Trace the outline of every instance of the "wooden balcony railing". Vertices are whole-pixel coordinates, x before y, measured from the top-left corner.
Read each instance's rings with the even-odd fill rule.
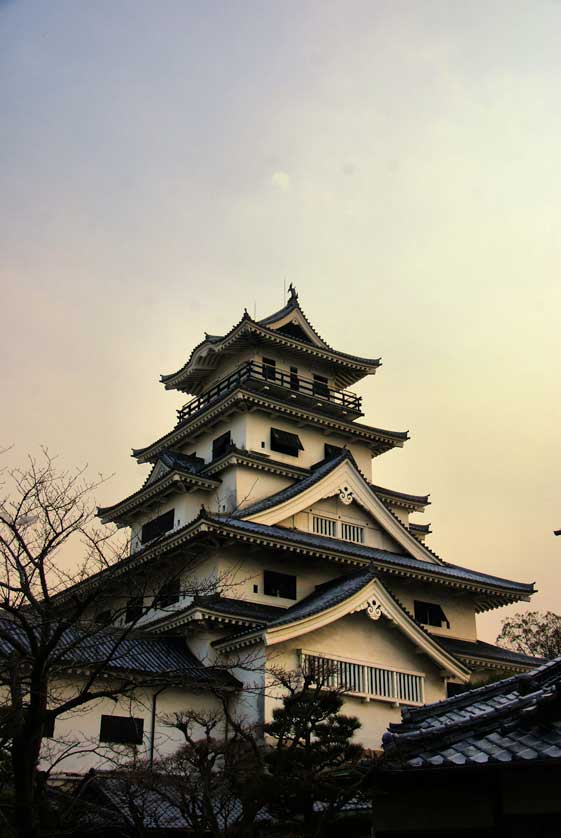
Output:
[[[179,425],[188,420],[244,383],[251,382],[259,382],[272,388],[280,388],[290,392],[293,397],[299,395],[312,398],[323,404],[337,407],[357,413],[361,412],[361,397],[351,392],[332,388],[322,381],[303,377],[294,372],[289,372],[270,365],[265,365],[252,361],[247,361],[232,373],[219,381],[204,393],[190,401],[177,411]]]

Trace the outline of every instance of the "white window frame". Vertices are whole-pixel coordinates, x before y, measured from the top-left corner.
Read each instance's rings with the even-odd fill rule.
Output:
[[[411,706],[422,706],[425,702],[425,673],[392,666],[385,663],[381,663],[307,649],[299,649],[300,666],[304,668],[306,657],[313,657],[328,661],[339,662],[362,668],[361,680],[363,685],[368,685],[368,668],[384,671],[388,673],[393,687],[393,696],[387,696],[367,691],[361,691],[344,688],[343,693],[349,695],[359,697],[367,701],[373,700],[386,702],[398,706],[404,705]],[[422,700],[418,701],[403,698],[399,696],[397,687],[398,681],[397,675],[411,676],[418,679],[418,692]]]
[[[312,532],[315,534],[327,537],[337,538],[338,532],[338,520],[328,516],[312,513]],[[322,532],[321,527],[324,524],[332,527],[333,531],[332,533]],[[316,521],[321,522],[320,526],[320,529],[316,529]]]
[[[347,521],[341,521],[341,539],[350,543],[361,544],[361,545],[365,544],[365,534],[366,528],[362,525],[351,523]],[[345,535],[345,529],[353,531],[357,534],[361,534],[359,538],[351,538]]]

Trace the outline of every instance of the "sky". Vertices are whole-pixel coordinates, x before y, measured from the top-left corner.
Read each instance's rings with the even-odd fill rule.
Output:
[[[262,317],[282,306],[284,284],[294,283],[309,319],[329,343],[346,352],[383,359],[381,371],[352,389],[364,396],[365,423],[411,433],[406,446],[374,460],[374,482],[405,491],[432,494],[425,518],[433,527],[430,545],[447,561],[523,581],[535,581],[540,591],[532,602],[479,617],[480,636],[492,642],[506,614],[530,607],[561,612],[561,539],[552,535],[561,525],[561,278],[561,3],[557,0],[407,0],[287,0],[275,2],[196,0],[95,0],[0,0],[0,225],[2,409],[0,440],[10,464],[45,445],[67,465],[88,464],[91,474],[113,475],[97,492],[100,505],[112,503],[139,487],[147,472],[129,454],[169,430],[184,396],[164,391],[158,377],[180,367],[205,330],[220,335],[240,319],[244,307]]]

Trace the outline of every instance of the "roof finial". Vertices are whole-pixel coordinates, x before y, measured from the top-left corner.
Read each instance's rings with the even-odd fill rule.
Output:
[[[298,293],[292,282],[291,282],[289,286],[288,291],[289,292],[291,301],[296,302],[297,302],[298,298]]]

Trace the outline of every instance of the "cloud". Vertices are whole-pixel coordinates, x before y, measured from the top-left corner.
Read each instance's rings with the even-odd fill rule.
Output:
[[[283,192],[287,192],[291,189],[292,185],[292,181],[290,175],[284,171],[280,170],[274,172],[271,177],[271,184],[276,188]]]

